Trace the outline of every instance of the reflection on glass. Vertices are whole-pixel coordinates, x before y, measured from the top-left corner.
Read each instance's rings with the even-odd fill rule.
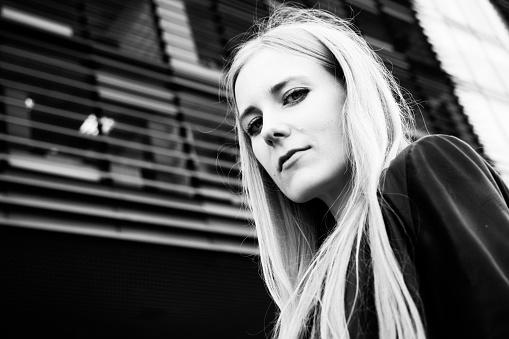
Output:
[[[14,21],[27,25],[40,29],[61,35],[69,37],[73,35],[73,31],[72,28],[64,24],[42,17],[29,13],[16,9],[5,6],[1,8],[1,16],[6,19]]]
[[[509,151],[509,32],[488,0],[469,0],[439,1],[418,0],[415,2],[418,16],[446,71],[452,75],[456,85],[456,92],[485,149],[485,153],[494,161],[495,165],[502,173],[503,178],[509,183],[509,159],[507,155]]]

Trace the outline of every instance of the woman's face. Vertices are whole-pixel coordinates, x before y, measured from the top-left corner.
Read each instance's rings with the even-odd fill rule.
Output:
[[[279,188],[290,200],[300,203],[316,198],[321,199],[331,207],[337,199],[347,180],[347,162],[346,147],[341,130],[341,116],[346,93],[342,85],[321,65],[312,59],[269,48],[262,48],[250,58],[240,71],[234,89],[241,127],[250,139],[253,151],[257,159]]]

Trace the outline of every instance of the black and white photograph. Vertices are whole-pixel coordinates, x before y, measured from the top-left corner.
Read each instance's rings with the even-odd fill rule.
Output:
[[[0,0],[0,281],[0,338],[314,339],[508,339],[509,330],[509,0]]]

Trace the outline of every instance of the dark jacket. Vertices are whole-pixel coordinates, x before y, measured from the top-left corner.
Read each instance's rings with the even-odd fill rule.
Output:
[[[509,191],[495,171],[469,146],[459,139],[449,136],[435,135],[425,137],[410,145],[395,158],[387,170],[379,199],[386,227],[394,250],[404,272],[407,285],[417,300],[428,338],[509,338]],[[371,271],[369,267],[369,257],[366,253],[360,279],[363,283],[363,292],[349,327],[352,338],[377,338],[377,323],[373,300]],[[355,284],[349,283],[347,287],[347,307],[355,292]]]

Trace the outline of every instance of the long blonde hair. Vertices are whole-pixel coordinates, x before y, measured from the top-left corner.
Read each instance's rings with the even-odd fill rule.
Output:
[[[257,25],[257,34],[237,49],[224,74],[224,88],[229,94],[229,108],[237,115],[234,94],[235,81],[244,64],[261,48],[271,48],[311,58],[329,70],[346,87],[346,101],[341,115],[343,132],[347,146],[352,178],[342,197],[343,209],[322,245],[318,246],[317,232],[323,217],[310,207],[313,203],[296,204],[285,197],[256,160],[248,137],[237,123],[242,179],[249,206],[252,212],[257,231],[263,274],[268,289],[279,309],[279,315],[273,336],[281,338],[349,338],[348,323],[355,307],[348,312],[345,302],[346,280],[352,257],[354,270],[359,274],[359,254],[362,250],[361,242],[364,238],[369,248],[374,290],[374,295],[380,339],[425,338],[424,329],[416,304],[405,282],[402,272],[389,241],[377,195],[384,170],[408,142],[406,134],[410,129],[410,111],[396,82],[379,59],[350,26],[349,22],[324,11],[282,7],[275,10],[269,18]],[[356,297],[360,292],[357,278]]]

